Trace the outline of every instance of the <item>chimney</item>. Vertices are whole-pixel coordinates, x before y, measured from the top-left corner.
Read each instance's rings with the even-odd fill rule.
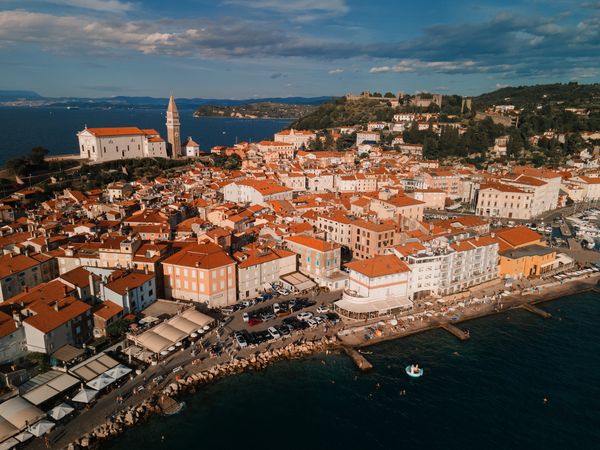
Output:
[[[146,264],[144,267],[144,272],[147,276],[149,272],[148,266]]]
[[[63,287],[64,298],[65,297],[67,297],[68,293],[68,288],[65,284]]]
[[[60,309],[59,305],[59,301],[56,301],[54,304],[54,310],[58,312]]]

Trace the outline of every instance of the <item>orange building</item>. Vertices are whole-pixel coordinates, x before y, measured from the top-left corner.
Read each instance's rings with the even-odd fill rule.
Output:
[[[192,244],[163,261],[164,273],[164,282],[166,297],[205,303],[211,307],[220,307],[233,304],[237,301],[237,285],[235,261],[217,245],[212,243]]]

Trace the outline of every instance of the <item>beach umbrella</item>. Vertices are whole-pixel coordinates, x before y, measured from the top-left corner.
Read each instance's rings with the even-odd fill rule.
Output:
[[[160,354],[161,356],[165,356],[168,355],[169,352],[165,350],[166,351],[161,351]]]
[[[100,390],[106,387],[116,381],[114,377],[109,376],[107,373],[103,373],[99,375],[99,376],[87,383],[87,386],[91,387],[91,388],[99,391]]]
[[[396,319],[392,319],[390,322],[390,324],[393,326],[395,326],[399,323],[398,322]]]
[[[45,419],[44,419],[31,426],[27,430],[32,434],[37,437],[39,437],[49,432],[55,427],[55,423]]]
[[[89,403],[93,400],[95,399],[98,394],[98,391],[93,389],[81,388],[81,390],[71,399],[74,401],[80,403]]]
[[[113,379],[117,380],[123,377],[128,374],[132,371],[132,369],[122,364],[119,364],[113,368],[106,371],[105,374],[113,378]]]
[[[51,410],[48,412],[49,416],[55,420],[59,420],[65,417],[74,411],[74,408],[65,403],[61,403],[61,404],[55,407]]]
[[[170,352],[174,351],[175,349],[175,347],[174,346],[170,346],[167,350]]]
[[[14,438],[10,438],[0,443],[0,450],[10,450],[14,448],[20,444],[20,442]]]
[[[23,432],[13,437],[16,439],[16,440],[22,443],[23,443],[33,438],[33,435],[27,431],[23,431]]]
[[[206,331],[210,330],[210,326],[206,325],[203,327],[204,332],[205,331]]]
[[[190,335],[190,337],[195,338],[199,335],[195,332],[192,332]]]

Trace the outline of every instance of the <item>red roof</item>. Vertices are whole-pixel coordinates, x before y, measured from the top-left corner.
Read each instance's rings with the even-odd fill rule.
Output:
[[[114,136],[142,135],[148,134],[142,130],[136,127],[109,127],[105,128],[86,128],[86,130],[95,136],[99,137]]]

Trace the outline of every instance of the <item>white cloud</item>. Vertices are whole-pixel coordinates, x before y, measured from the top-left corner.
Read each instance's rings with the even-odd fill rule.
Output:
[[[458,71],[463,71],[476,68],[477,66],[476,62],[471,60],[463,61],[424,61],[416,59],[404,59],[392,66],[383,66],[373,67],[368,71],[371,73],[408,73],[425,71],[440,72],[442,73]]]
[[[133,3],[116,0],[46,0],[50,3],[91,10],[106,12],[114,12],[121,13],[130,11],[135,9],[136,5]]]
[[[338,68],[330,70],[327,72],[331,75],[340,74],[344,72],[345,70],[341,68]]]
[[[340,15],[345,14],[350,10],[345,0],[225,0],[224,4],[232,4],[249,8],[260,9],[292,14],[317,13],[321,13],[329,15]]]

